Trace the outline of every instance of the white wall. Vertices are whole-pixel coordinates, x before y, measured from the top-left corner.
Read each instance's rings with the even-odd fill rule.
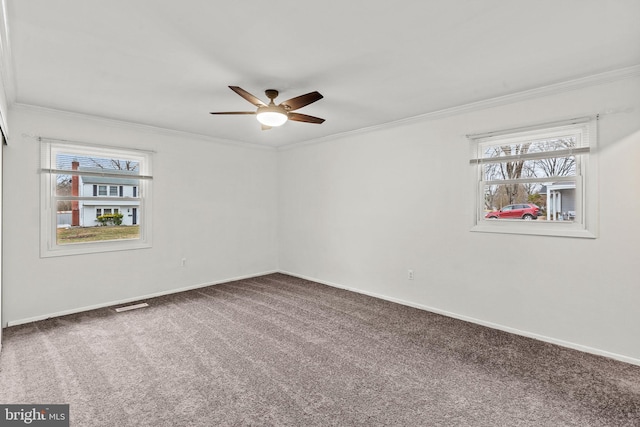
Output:
[[[267,149],[219,143],[215,141],[79,116],[18,106],[10,111],[12,134],[9,147],[5,147],[4,230],[4,298],[3,325],[65,312],[168,291],[277,270],[277,191],[276,182],[277,152]],[[40,166],[39,142],[24,134],[125,147],[155,150],[153,169],[153,247],[149,249],[47,258],[39,257],[39,223],[40,207],[38,170]],[[186,267],[181,267],[182,257],[187,258]]]
[[[327,141],[283,149],[279,158],[279,264],[282,271],[423,307],[519,333],[626,360],[640,364],[640,281],[638,273],[640,230],[640,78],[636,77],[590,86],[446,116],[434,116],[369,132],[362,132]],[[470,232],[474,208],[474,192],[466,134],[554,121],[601,112],[599,145],[600,207],[599,236],[596,240]],[[415,281],[407,280],[407,269],[414,269]]]

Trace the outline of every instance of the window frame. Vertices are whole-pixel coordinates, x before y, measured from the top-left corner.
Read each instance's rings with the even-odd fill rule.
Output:
[[[586,238],[597,238],[598,211],[597,140],[597,127],[598,117],[595,116],[506,130],[466,136],[469,140],[473,173],[474,212],[471,231],[480,232]],[[499,146],[553,138],[561,136],[577,136],[578,144],[572,155],[576,157],[576,176],[558,177],[524,178],[525,181],[540,183],[548,182],[575,181],[575,201],[576,205],[575,216],[572,221],[525,221],[518,219],[485,219],[484,192],[486,183],[495,181],[484,181],[483,165],[492,161],[483,161],[483,150],[491,146]],[[552,158],[553,156],[541,157],[537,158]],[[511,204],[521,204],[519,201]],[[524,154],[521,159],[528,157]]]
[[[41,165],[40,173],[41,177],[40,188],[41,201],[40,212],[40,257],[49,257],[75,255],[150,248],[152,245],[152,170],[153,152],[144,150],[43,138],[39,138],[40,143]],[[56,157],[58,153],[71,154],[76,154],[81,157],[122,158],[138,161],[140,165],[138,191],[139,206],[138,213],[139,237],[134,239],[99,241],[64,244],[57,244],[57,202],[61,199],[56,194],[56,182],[58,174],[74,175],[68,171],[60,171],[56,169]],[[91,201],[97,198],[91,194],[86,196],[65,197],[65,200]],[[97,196],[104,198],[111,198],[111,196]],[[106,170],[105,177],[110,174]]]

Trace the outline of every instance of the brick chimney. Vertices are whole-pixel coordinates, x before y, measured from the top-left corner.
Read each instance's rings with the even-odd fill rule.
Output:
[[[79,205],[78,201],[73,200],[72,203],[72,217],[71,226],[80,226]],[[79,175],[72,175],[72,196],[79,196]],[[72,170],[78,170],[79,166],[79,162],[75,160],[72,163]]]

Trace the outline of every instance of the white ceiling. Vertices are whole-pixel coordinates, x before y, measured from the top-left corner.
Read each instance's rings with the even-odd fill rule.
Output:
[[[328,0],[320,1],[254,0],[232,1],[196,0],[167,1],[159,0],[4,0],[10,49],[9,63],[16,102],[227,139],[275,147],[334,135],[590,75],[640,64],[640,0],[397,0]],[[251,111],[256,108],[227,88],[230,84],[240,86],[265,101],[264,89],[279,89],[279,101],[317,90],[326,98],[297,111],[327,119],[323,125],[289,122],[282,127],[262,132],[254,116],[211,116],[210,111]]]

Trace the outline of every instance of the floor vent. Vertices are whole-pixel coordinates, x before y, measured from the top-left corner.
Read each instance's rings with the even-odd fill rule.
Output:
[[[150,306],[146,303],[139,303],[141,304],[137,304],[123,307],[117,308],[114,310],[117,312],[122,312],[137,309],[146,307]]]

